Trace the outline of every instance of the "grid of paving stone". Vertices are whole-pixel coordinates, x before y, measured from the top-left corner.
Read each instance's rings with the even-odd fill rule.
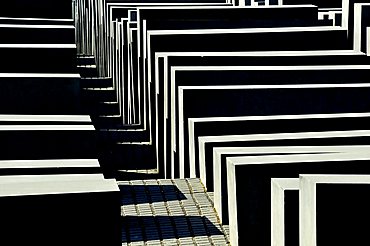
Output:
[[[228,237],[225,233],[225,228],[219,223],[219,219],[214,209],[211,197],[206,193],[203,185],[199,179],[178,179],[174,180],[151,180],[123,181],[119,182],[122,198],[122,205],[121,209],[122,219],[122,245],[128,246],[145,245],[149,246],[160,245],[197,245],[202,246],[215,245],[220,246],[229,245]]]

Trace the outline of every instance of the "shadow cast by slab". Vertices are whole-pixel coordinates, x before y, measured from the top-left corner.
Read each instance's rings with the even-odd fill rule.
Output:
[[[129,205],[149,203],[162,202],[167,201],[186,200],[185,195],[174,185],[119,185],[120,190],[122,199],[121,198],[122,205]]]
[[[126,233],[123,232],[122,237],[122,242],[133,242],[148,241],[172,239],[178,238],[223,235],[223,234],[208,218],[200,216],[124,216],[122,219],[123,228],[126,228]]]

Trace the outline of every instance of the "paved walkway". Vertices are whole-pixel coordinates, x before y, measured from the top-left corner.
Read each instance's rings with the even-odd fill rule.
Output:
[[[197,245],[201,246],[216,245],[222,246],[229,245],[225,229],[220,223],[217,215],[214,209],[211,197],[205,192],[204,187],[199,179],[178,179],[174,180],[153,180],[125,181],[119,182],[120,189],[122,194],[122,207],[123,235],[122,241],[124,246],[149,245],[147,246],[168,245]]]

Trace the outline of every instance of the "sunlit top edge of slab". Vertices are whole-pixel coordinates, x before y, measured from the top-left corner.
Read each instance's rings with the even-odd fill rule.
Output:
[[[0,191],[0,197],[32,196],[45,195],[71,194],[88,193],[111,192],[118,192],[119,190],[118,186],[115,180],[107,179],[103,180],[99,178],[94,179],[96,180],[85,180],[71,181],[67,180],[63,181],[35,182],[28,182],[12,183],[12,185],[4,185]]]
[[[12,115],[0,114],[0,122],[5,121],[25,121],[29,122],[40,121],[61,122],[59,121],[66,122],[85,122],[90,123],[91,119],[89,115]]]
[[[320,138],[353,137],[370,137],[370,130],[350,130],[348,131],[337,131],[315,132],[309,132],[287,133],[260,134],[231,135],[213,136],[203,136],[198,138],[200,143],[213,142],[227,142],[232,141],[236,142],[241,141],[254,141],[265,140],[288,139],[297,139]]]
[[[346,31],[347,29],[342,27],[326,26],[310,26],[308,27],[284,27],[250,28],[246,28],[224,29],[201,29],[179,30],[150,30],[146,32],[150,35],[174,35],[203,34],[240,34],[247,33],[245,34],[252,33],[270,33],[275,32],[275,33],[298,32],[322,31]]]
[[[15,28],[32,29],[72,29],[72,31],[75,27],[72,25],[50,25],[42,24],[44,25],[26,24],[0,24],[0,28]]]
[[[304,179],[309,180],[311,184],[325,183],[330,184],[357,184],[355,183],[364,184],[370,184],[370,175],[364,175],[358,174],[354,175],[350,174],[346,175],[330,174],[301,174],[299,179]]]
[[[184,7],[180,6],[172,5],[174,6],[152,6],[144,7],[140,6],[136,7],[140,10],[142,9],[145,10],[158,10],[179,9],[205,9],[205,11],[208,9],[257,9],[276,9],[307,8],[317,8],[317,6],[311,4],[293,5],[274,5],[254,6],[228,6],[224,4],[225,5],[214,6],[210,5],[196,6],[187,6],[185,5]]]
[[[0,169],[24,169],[47,168],[72,168],[77,167],[81,168],[86,167],[92,167],[99,168],[100,166],[99,161],[96,159],[52,159],[50,160],[10,160],[0,161]],[[0,176],[0,182],[4,180]],[[36,180],[40,180],[40,178],[35,178]],[[39,175],[42,176],[44,175]]]
[[[51,22],[56,21],[54,22],[63,21],[73,21],[73,19],[58,19],[42,18],[35,18],[19,17],[0,17],[0,20],[26,20],[35,21],[33,20],[38,21],[53,21]]]
[[[256,120],[254,121],[265,120],[279,120],[302,119],[316,119],[339,118],[355,118],[370,117],[370,112],[366,113],[344,113],[322,114],[315,114],[293,115],[278,115],[256,116],[241,116],[219,117],[213,117],[191,118],[187,119],[191,123],[206,122],[222,122],[245,121],[249,121]],[[1,121],[1,114],[0,119]]]
[[[285,56],[324,56],[328,55],[329,56],[334,55],[332,56],[339,55],[367,55],[364,53],[359,51],[351,50],[304,50],[300,51],[248,51],[242,52],[238,51],[232,52],[156,52],[156,57],[177,56],[185,56],[183,57],[192,56],[198,57],[203,56],[210,56],[208,57],[217,56],[236,56],[234,57],[243,56],[270,56],[274,57]]]
[[[323,162],[360,161],[366,161],[370,160],[370,151],[357,151],[346,153],[329,153],[303,154],[281,155],[267,155],[255,157],[255,156],[232,157],[228,157],[227,160],[228,164],[237,166],[261,164],[282,164],[308,162],[306,163]]]
[[[272,184],[277,187],[283,190],[298,190],[299,188],[299,178],[272,178],[271,181]]]
[[[77,45],[75,44],[0,44],[0,48],[58,48],[73,49],[77,48]]]
[[[95,131],[95,129],[93,125],[0,125],[0,132],[15,131]]]
[[[81,78],[80,74],[76,73],[0,73],[0,78],[74,78],[78,79]]]
[[[340,145],[338,146],[270,146],[248,147],[217,147],[213,148],[214,153],[221,154],[239,154],[260,153],[273,154],[286,153],[307,154],[324,152],[331,153],[342,153],[354,151],[370,151],[370,145],[358,145],[360,146],[352,145]],[[295,153],[301,151],[303,153]]]

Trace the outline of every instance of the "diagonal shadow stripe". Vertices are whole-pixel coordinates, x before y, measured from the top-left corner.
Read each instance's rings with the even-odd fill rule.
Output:
[[[174,185],[160,185],[162,186],[154,185],[118,185],[121,192],[121,199],[122,205],[129,205],[149,203],[180,200],[186,200],[185,195]],[[136,200],[135,202],[132,198],[135,193]],[[162,193],[162,191],[165,192],[165,199]]]
[[[208,218],[200,216],[124,216],[122,219],[123,227],[126,228],[126,235],[123,235],[122,240],[124,242],[134,242],[158,240],[162,240],[179,238],[223,235],[223,234]]]

